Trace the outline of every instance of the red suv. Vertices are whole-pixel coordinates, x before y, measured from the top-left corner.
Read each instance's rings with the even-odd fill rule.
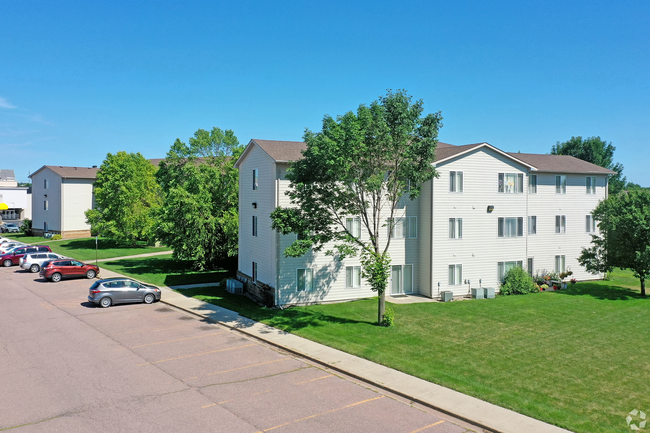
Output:
[[[13,265],[19,265],[20,259],[27,254],[31,254],[45,252],[51,252],[50,246],[26,246],[24,247],[16,248],[11,252],[1,255],[0,256],[0,264],[6,267],[9,267]]]
[[[41,267],[39,275],[53,282],[58,282],[63,278],[76,278],[85,277],[91,279],[99,274],[99,267],[89,264],[85,264],[75,260],[64,259],[60,260],[55,260],[44,262]]]

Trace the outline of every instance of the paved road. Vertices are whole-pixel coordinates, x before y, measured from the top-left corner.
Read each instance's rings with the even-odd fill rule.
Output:
[[[155,432],[203,431],[236,433],[273,432],[374,432],[465,432],[467,426],[425,408],[415,406],[262,344],[229,329],[205,322],[164,304],[115,306],[108,309],[97,308],[86,302],[89,280],[76,280],[48,283],[33,274],[12,268],[0,268],[0,430],[16,427],[15,432],[120,432],[124,431]]]

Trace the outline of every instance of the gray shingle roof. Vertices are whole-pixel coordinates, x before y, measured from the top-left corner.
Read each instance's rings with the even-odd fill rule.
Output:
[[[14,170],[8,169],[0,169],[0,180],[5,181],[15,181],[15,175]]]
[[[508,152],[508,154],[535,167],[539,172],[564,173],[593,174],[616,174],[616,172],[568,155],[529,154],[525,153],[516,153]]]
[[[265,140],[253,139],[250,141],[254,142],[272,158],[277,162],[282,162],[295,161],[303,157],[301,152],[307,148],[307,143],[295,141],[287,141]]]
[[[48,168],[64,178],[91,179],[96,179],[99,168],[87,167],[80,167],[58,166],[51,166],[45,165],[33,173],[29,176],[30,178],[45,168]]]

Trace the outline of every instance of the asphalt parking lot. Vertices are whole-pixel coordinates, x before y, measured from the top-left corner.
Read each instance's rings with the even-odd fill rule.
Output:
[[[128,431],[151,432],[205,431],[220,432],[413,432],[466,432],[468,426],[459,421],[391,395],[244,336],[236,331],[211,323],[162,303],[121,305],[102,310],[86,301],[91,282],[85,279],[49,283],[32,274],[13,267],[0,270],[0,430],[12,428],[18,432],[49,432]]]

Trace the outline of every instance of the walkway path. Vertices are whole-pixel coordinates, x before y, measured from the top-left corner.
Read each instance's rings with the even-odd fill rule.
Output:
[[[170,250],[167,250],[169,251],[165,251],[149,253],[134,255],[118,257],[109,258],[96,260],[96,263],[97,262],[105,262],[126,259],[148,257],[171,254],[174,251]],[[95,260],[91,260],[87,262],[91,262]]]

